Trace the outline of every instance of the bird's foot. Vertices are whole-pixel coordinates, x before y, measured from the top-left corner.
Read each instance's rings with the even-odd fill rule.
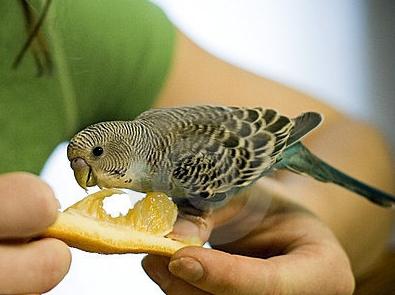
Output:
[[[190,244],[197,244],[201,245],[205,243],[208,239],[212,229],[213,225],[211,219],[211,212],[206,212],[200,211],[200,215],[191,214],[180,210],[177,220],[174,226],[173,230],[167,237],[183,242],[186,242]]]

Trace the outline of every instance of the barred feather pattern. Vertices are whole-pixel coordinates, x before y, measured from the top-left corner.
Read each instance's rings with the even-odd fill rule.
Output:
[[[90,152],[97,146],[106,146],[105,153],[105,157],[101,157],[100,161],[100,165],[94,165],[102,171],[109,175],[125,175],[133,148],[124,138],[129,136],[129,135],[142,133],[141,131],[133,126],[120,121],[112,121],[110,122],[104,122],[92,125],[84,129],[73,137],[68,146],[68,158],[71,159],[77,157],[81,157],[91,164],[99,161],[99,159]]]
[[[266,172],[276,160],[278,154],[286,147],[286,143],[294,124],[292,120],[271,109],[258,108],[199,106],[168,109],[158,109],[148,111],[139,116],[136,120],[157,131],[166,146],[162,155],[167,155],[166,160],[166,166],[171,167],[170,180],[175,188],[174,193],[193,198],[200,198],[216,200],[226,197],[226,193],[237,187],[246,187]]]
[[[249,185],[269,171],[280,156],[282,151],[316,126],[315,122],[311,127],[303,120],[312,121],[304,114],[295,119],[291,119],[272,109],[214,106],[196,106],[175,108],[153,109],[145,112],[132,121],[114,121],[98,123],[88,127],[77,134],[71,141],[68,148],[68,159],[80,157],[86,161],[97,179],[97,185],[107,187],[124,187],[141,191],[158,190],[166,192],[173,198],[203,199],[207,201],[219,201],[241,188]],[[95,146],[103,146],[104,154],[98,158],[91,154]],[[298,130],[297,136],[294,129]]]

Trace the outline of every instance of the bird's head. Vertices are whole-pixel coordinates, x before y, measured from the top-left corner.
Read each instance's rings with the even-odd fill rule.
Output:
[[[129,182],[127,171],[135,157],[135,152],[133,149],[133,136],[126,129],[125,123],[120,121],[114,121],[112,122],[104,122],[92,125],[76,134],[71,140],[67,149],[67,155],[74,173],[76,180],[81,187],[85,189],[88,187],[97,185],[100,187],[112,188],[110,187],[125,187],[125,183]]]

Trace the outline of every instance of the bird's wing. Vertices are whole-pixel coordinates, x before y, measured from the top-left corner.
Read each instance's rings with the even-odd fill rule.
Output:
[[[320,113],[314,112],[306,112],[293,119],[294,123],[295,123],[290,135],[287,141],[287,146],[290,146],[298,142],[302,139],[313,130],[320,126],[321,122],[323,121],[323,117]]]
[[[137,119],[148,120],[154,119],[168,129],[167,135],[174,138],[169,155],[172,163],[172,181],[179,187],[185,191],[188,197],[198,197],[215,200],[218,195],[222,195],[233,188],[247,186],[255,180],[271,167],[279,153],[285,148],[288,137],[294,125],[293,120],[279,114],[274,109],[252,108],[200,106],[192,107],[153,110],[145,113]]]

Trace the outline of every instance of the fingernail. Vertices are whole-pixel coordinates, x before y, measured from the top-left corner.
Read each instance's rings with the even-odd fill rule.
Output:
[[[204,271],[202,265],[196,259],[189,257],[181,257],[170,262],[169,267],[168,267],[170,272],[174,275],[180,278],[190,282],[196,282],[202,278],[204,274]]]

